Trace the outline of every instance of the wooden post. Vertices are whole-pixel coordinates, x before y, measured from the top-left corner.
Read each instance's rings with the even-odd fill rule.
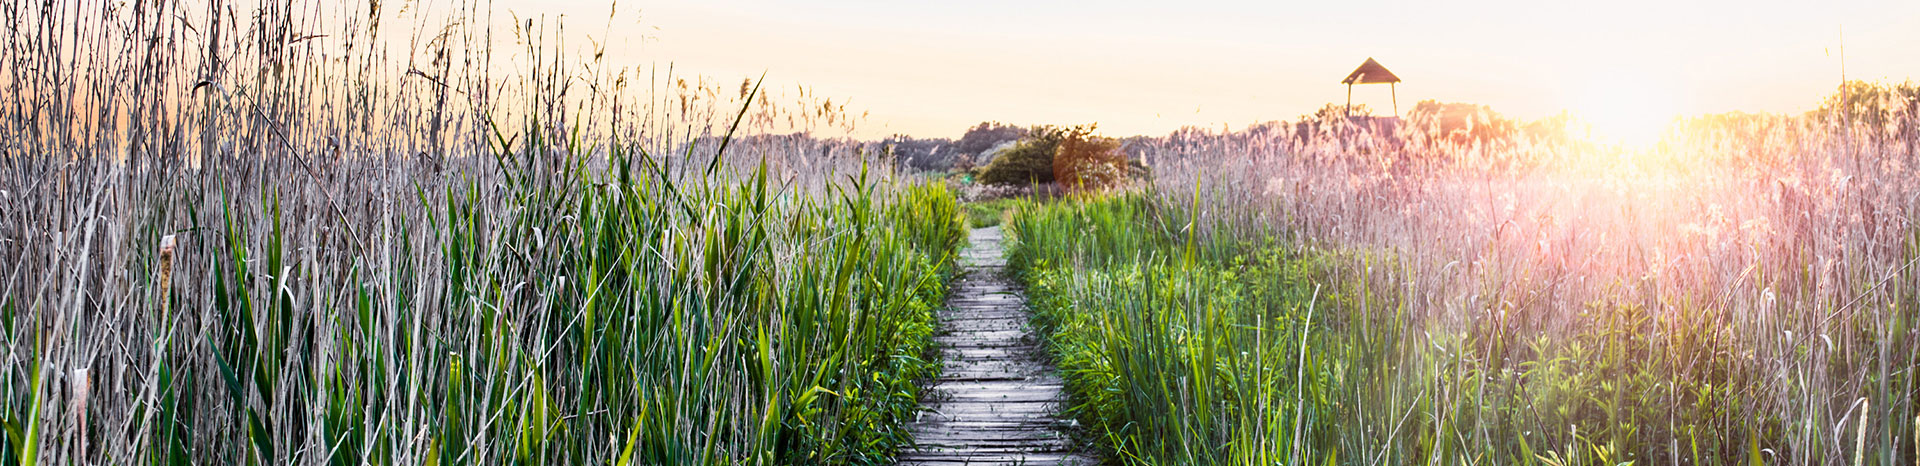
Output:
[[[1397,83],[1390,83],[1390,91],[1392,94],[1392,99],[1394,112],[1394,116],[1398,119],[1397,104]]]
[[[1344,116],[1347,118],[1351,118],[1351,95],[1352,91],[1353,83],[1349,82],[1348,85],[1347,99]]]

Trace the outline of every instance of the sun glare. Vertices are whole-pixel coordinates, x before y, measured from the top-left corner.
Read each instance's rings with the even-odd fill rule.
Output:
[[[1661,141],[1679,113],[1674,94],[1648,79],[1614,77],[1594,82],[1588,86],[1573,111],[1586,126],[1587,137],[1596,142],[1632,147],[1648,147]]]

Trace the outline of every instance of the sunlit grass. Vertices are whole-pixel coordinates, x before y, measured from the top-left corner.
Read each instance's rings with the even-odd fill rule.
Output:
[[[1065,377],[1087,441],[1126,464],[1910,464],[1920,455],[1915,308],[1920,310],[1920,89],[1852,82],[1809,115],[1731,115],[1674,121],[1671,95],[1605,82],[1571,122],[1542,130],[1476,117],[1473,128],[1371,132],[1343,118],[1125,141],[1146,168],[1142,186],[1072,186],[1073,197],[1046,201],[1060,186],[1026,186],[1032,197],[960,204],[945,183],[922,181],[880,161],[876,146],[809,130],[850,131],[860,118],[804,88],[781,98],[762,79],[716,80],[602,61],[605,39],[569,44],[563,23],[494,13],[480,4],[270,3],[222,9],[163,2],[20,2],[6,6],[0,116],[0,464],[886,464],[907,438],[924,378],[936,373],[929,338],[965,227],[1002,225],[1013,239],[1009,266],[1027,284],[1037,327]],[[417,20],[402,31],[382,18]]]
[[[1147,143],[1155,179],[1139,197],[1024,210],[1009,223],[1019,241],[1013,263],[1022,267],[1078,404],[1104,446],[1129,463],[1245,463],[1716,464],[1853,462],[1897,465],[1912,460],[1915,355],[1903,349],[1920,336],[1913,314],[1916,245],[1912,110],[1890,105],[1891,111],[1694,121],[1663,143],[1629,150],[1575,139],[1442,139],[1412,131],[1382,135],[1323,133],[1302,137],[1269,128],[1224,134],[1186,134]],[[1305,333],[1293,348],[1232,334],[1247,329],[1278,335]],[[1273,419],[1229,416],[1260,399],[1302,401],[1259,406]],[[1242,353],[1287,365],[1259,369],[1243,365]],[[1301,321],[1265,321],[1272,315],[1301,315]],[[1233,322],[1232,332],[1209,331],[1216,322]]]
[[[0,363],[0,464],[886,464],[909,439],[903,427],[918,407],[918,379],[934,374],[930,337],[964,225],[955,196],[942,184],[920,184],[874,161],[861,143],[801,134],[770,136],[780,119],[838,128],[846,114],[803,96],[790,113],[749,80],[735,96],[708,81],[666,74],[642,88],[637,72],[601,63],[595,51],[560,48],[554,23],[514,23],[522,75],[495,76],[485,11],[462,5],[423,45],[441,57],[412,64],[386,55],[374,11],[310,18],[304,5],[264,5],[252,12],[176,11],[173,4],[102,5],[106,12],[24,4],[12,15],[0,61],[40,70],[4,98],[0,170],[1,345],[11,357]],[[19,47],[28,38],[73,44],[55,54]],[[65,54],[93,49],[78,70]]]

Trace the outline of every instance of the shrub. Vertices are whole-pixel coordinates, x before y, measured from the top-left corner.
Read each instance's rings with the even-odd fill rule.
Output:
[[[956,144],[956,151],[963,155],[979,155],[1003,143],[1020,140],[1029,134],[1029,130],[1023,127],[995,122],[983,122],[967,130]]]
[[[1043,126],[1034,128],[1027,137],[1012,148],[1002,152],[983,167],[977,179],[980,183],[1002,185],[1019,185],[1037,183],[1050,183],[1054,181],[1053,157],[1067,132],[1059,128]]]
[[[1093,135],[1093,125],[1067,129],[1056,150],[1052,165],[1055,180],[1066,187],[1073,189],[1100,189],[1118,184],[1126,179],[1130,168],[1117,140]]]
[[[1512,137],[1519,127],[1515,121],[1503,117],[1487,106],[1465,103],[1443,103],[1432,100],[1418,102],[1407,114],[1408,129],[1431,141],[1446,141],[1456,143],[1485,142]]]
[[[889,155],[888,159],[902,167],[924,171],[943,171],[951,169],[968,158],[968,154],[960,154],[954,150],[954,141],[943,138],[916,138],[905,135],[894,135],[880,142],[880,148]]]

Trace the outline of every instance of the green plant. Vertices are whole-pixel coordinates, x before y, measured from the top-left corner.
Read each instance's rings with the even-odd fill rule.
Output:
[[[1125,155],[1120,149],[1119,140],[1093,135],[1094,125],[1065,129],[1052,160],[1053,179],[1070,188],[1084,190],[1097,190],[1113,186],[1128,179],[1129,166]]]
[[[978,169],[977,182],[992,185],[1021,185],[1055,182],[1054,157],[1062,141],[1066,139],[1069,129],[1046,126],[1034,127],[1013,147],[1005,151]]]
[[[1000,225],[1006,217],[1023,206],[1032,203],[1028,200],[1017,198],[1004,198],[987,201],[971,202],[961,205],[969,227],[976,228],[982,228]]]
[[[964,226],[954,194],[945,185],[916,183],[845,139],[778,134],[770,122],[786,115],[749,79],[735,97],[700,79],[665,75],[668,87],[634,92],[631,71],[608,71],[596,49],[570,60],[557,23],[506,23],[524,50],[490,62],[493,24],[472,4],[453,9],[358,10],[309,18],[318,4],[266,3],[251,11],[118,3],[81,11],[51,4],[8,5],[6,41],[55,41],[67,46],[53,55],[0,46],[0,61],[52,72],[20,78],[1,106],[0,257],[10,264],[0,288],[0,346],[15,357],[0,365],[0,464],[889,464],[919,403],[918,379],[934,374],[930,336]],[[436,58],[415,63],[387,58],[379,20],[398,14],[433,29],[418,49]],[[802,98],[806,118],[841,126],[844,110]],[[99,51],[98,60],[74,66],[67,51]],[[112,96],[113,106],[95,106],[80,96]],[[494,76],[507,59],[522,75]]]
[[[1136,198],[1106,198],[1020,209],[1009,225],[1017,244],[1013,252],[1014,269],[1027,281],[1039,324],[1075,398],[1071,411],[1088,425],[1092,435],[1112,456],[1130,464],[1274,464],[1293,460],[1314,463],[1336,460],[1325,424],[1331,419],[1330,368],[1317,324],[1326,314],[1316,314],[1318,260],[1228,239],[1207,240],[1158,228],[1153,204]]]

